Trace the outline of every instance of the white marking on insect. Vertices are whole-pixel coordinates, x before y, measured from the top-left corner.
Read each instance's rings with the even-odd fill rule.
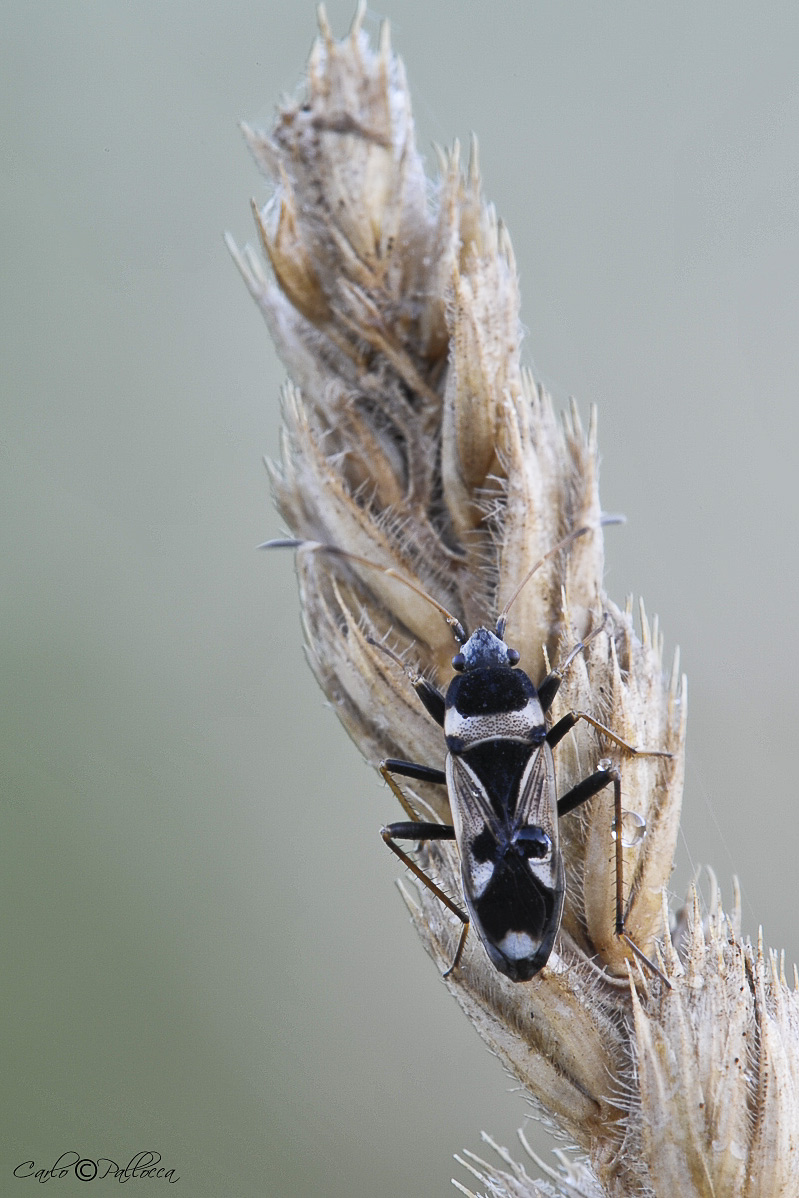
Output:
[[[537,700],[530,699],[523,708],[516,710],[507,710],[485,714],[464,716],[453,707],[447,710],[445,720],[445,735],[460,738],[472,746],[487,740],[505,739],[529,742],[531,727],[539,728],[542,721],[540,706]]]
[[[522,960],[532,957],[538,948],[541,941],[534,941],[528,933],[510,930],[496,946],[510,960]]]
[[[479,899],[484,893],[490,883],[495,871],[495,864],[490,861],[479,862],[473,859],[470,863],[470,878],[472,885],[473,898]]]

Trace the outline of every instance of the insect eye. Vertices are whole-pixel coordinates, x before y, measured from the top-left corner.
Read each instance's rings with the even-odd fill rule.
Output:
[[[466,662],[464,655],[461,653],[457,653],[452,659],[452,665],[453,669],[460,672],[465,668]]]
[[[540,827],[530,826],[520,829],[514,841],[526,858],[539,860],[545,858],[551,853],[552,845],[551,839]]]
[[[509,663],[514,666],[518,663],[520,659],[520,655],[519,651],[513,648],[509,648],[507,651],[507,655]]]

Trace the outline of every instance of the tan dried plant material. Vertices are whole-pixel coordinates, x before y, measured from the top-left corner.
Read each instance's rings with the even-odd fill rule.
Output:
[[[630,962],[629,950],[614,934],[615,867],[610,800],[603,794],[559,822],[568,882],[563,924],[548,965],[529,983],[513,983],[495,970],[474,933],[446,985],[487,1043],[530,1094],[555,1132],[581,1152],[554,1169],[534,1160],[547,1179],[537,1183],[501,1149],[499,1166],[468,1155],[464,1162],[486,1195],[655,1195],[659,1198],[799,1196],[799,1002],[774,954],[742,942],[738,915],[725,915],[714,887],[704,919],[694,893],[671,933],[663,892],[672,868],[683,784],[686,689],[676,663],[664,673],[660,628],[604,594],[595,412],[584,428],[574,404],[559,419],[548,396],[520,364],[519,286],[508,232],[482,195],[475,145],[464,168],[458,146],[439,155],[437,179],[427,179],[416,146],[405,73],[384,25],[377,48],[370,47],[359,10],[348,36],[337,42],[322,11],[303,96],[283,103],[271,131],[243,130],[256,160],[273,184],[272,198],[254,213],[268,269],[254,250],[230,248],[290,374],[283,401],[282,463],[271,470],[278,510],[295,536],[329,543],[400,573],[454,613],[467,627],[490,626],[534,563],[569,532],[587,524],[593,529],[537,570],[511,609],[506,638],[535,682],[604,618],[604,626],[570,667],[550,717],[587,710],[631,745],[669,752],[671,757],[631,757],[582,721],[557,749],[558,790],[561,795],[610,756],[622,772],[624,808],[646,820],[646,837],[624,848],[627,930],[644,952],[660,961],[672,988]],[[318,680],[367,761],[396,757],[444,767],[445,741],[409,685],[408,670],[447,688],[456,644],[443,617],[413,590],[384,573],[325,555],[299,551],[297,569],[308,653]],[[442,972],[452,961],[461,927],[428,889],[402,886],[418,934]],[[456,847],[442,844],[420,850],[417,860],[460,902]],[[415,782],[405,787],[422,818],[451,822],[444,788]],[[405,671],[373,642],[385,643],[407,664]]]

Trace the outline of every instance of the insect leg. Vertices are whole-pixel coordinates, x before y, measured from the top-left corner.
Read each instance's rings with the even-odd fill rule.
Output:
[[[645,750],[639,749],[620,738],[616,733],[587,713],[580,711],[571,711],[550,728],[547,734],[546,739],[551,748],[557,745],[563,738],[581,719],[590,724],[611,741],[632,755],[637,756],[650,756],[671,758],[672,754],[666,751]]]
[[[387,655],[403,670],[425,708],[434,720],[443,728],[445,711],[445,697],[433,684],[406,664],[399,655],[387,646],[371,637],[367,637],[367,642]]]
[[[448,977],[460,963],[469,927],[469,916],[446,895],[408,854],[396,844],[396,840],[433,841],[455,840],[455,827],[434,823],[419,822],[409,801],[392,774],[396,773],[421,780],[436,783],[444,783],[446,779],[443,771],[410,762],[388,759],[380,764],[380,772],[406,812],[411,816],[411,822],[392,823],[381,830],[382,839],[391,850],[415,876],[422,883],[464,924],[453,961],[443,976]]]
[[[443,728],[444,723],[445,701],[443,694],[426,679],[419,675],[412,679],[412,684],[418,696],[425,708],[434,720]]]
[[[616,884],[615,935],[626,943],[638,959],[643,963],[671,989],[671,984],[656,964],[647,957],[625,930],[623,874],[622,810],[621,799],[621,776],[617,767],[609,770],[597,770],[565,794],[558,802],[558,817],[566,815],[598,793],[612,782],[614,791],[615,864]]]
[[[622,819],[621,796],[621,775],[616,768],[609,770],[598,770],[582,781],[564,795],[558,802],[558,817],[563,816],[574,810],[613,782],[616,837],[616,907],[615,930],[617,936],[624,936],[623,881],[623,848],[621,835]]]
[[[395,759],[386,759],[381,764],[381,772],[386,779],[386,773],[396,774],[407,777],[436,784],[445,784],[447,779],[444,771],[439,769],[422,765],[417,763]]]
[[[447,781],[444,771],[414,763],[392,759],[386,759],[379,765],[379,772],[405,811],[413,821],[418,822],[418,816],[404,792],[392,775],[397,774],[423,781],[443,784]]]
[[[410,839],[419,841],[440,840],[455,840],[455,829],[451,826],[428,823],[409,822],[390,824],[380,831],[385,843],[403,863],[463,924],[463,928],[453,961],[443,976],[448,977],[460,963],[470,923],[469,916],[449,898],[421,868],[416,862],[395,843],[395,839]]]
[[[566,672],[573,661],[605,627],[607,616],[605,615],[600,623],[581,641],[571,650],[566,659],[548,674],[537,688],[539,700],[543,709],[546,713],[552,704]]]
[[[587,801],[608,785],[616,771],[602,770],[597,770],[579,783],[559,799],[557,804],[558,818],[568,814]]]

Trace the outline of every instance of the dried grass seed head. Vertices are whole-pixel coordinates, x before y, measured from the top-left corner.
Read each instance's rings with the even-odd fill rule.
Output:
[[[640,635],[634,631],[632,605],[620,610],[604,593],[595,413],[584,431],[574,404],[559,421],[549,398],[520,365],[519,294],[510,240],[482,193],[475,145],[464,174],[458,148],[439,154],[439,178],[427,181],[417,149],[405,75],[384,28],[376,51],[363,33],[361,6],[348,36],[336,42],[323,12],[303,97],[283,103],[271,132],[244,131],[251,150],[275,189],[255,218],[271,275],[254,251],[231,249],[292,377],[283,397],[282,463],[270,470],[280,514],[296,536],[332,543],[413,579],[472,629],[495,619],[534,562],[564,535],[585,523],[597,529],[545,563],[510,609],[507,636],[534,682],[600,620],[605,628],[572,664],[551,715],[589,710],[630,744],[670,751],[671,758],[621,758],[624,807],[646,820],[647,836],[624,848],[628,930],[648,954],[658,938],[674,989],[667,993],[633,969],[634,987],[628,983],[628,954],[613,934],[614,857],[607,800],[600,796],[560,826],[569,884],[561,934],[548,967],[528,985],[515,985],[496,971],[472,937],[460,968],[445,982],[479,1031],[559,1132],[587,1154],[583,1173],[557,1177],[565,1193],[603,1194],[791,1196],[799,1194],[799,1008],[776,960],[743,944],[736,919],[725,916],[716,895],[703,921],[697,901],[688,910],[675,948],[662,899],[672,866],[682,796],[686,694],[677,666],[664,677],[661,634],[640,609]],[[297,564],[308,658],[346,728],[369,762],[390,756],[443,765],[444,740],[419,703],[402,668],[374,644],[384,640],[410,667],[446,687],[455,644],[445,620],[411,590],[373,569],[300,553]],[[444,966],[451,961],[458,930],[429,891],[403,888],[413,919],[430,953]],[[590,727],[580,726],[558,749],[558,790],[566,791],[615,751]],[[452,895],[459,894],[457,854],[452,846],[429,844],[423,858]],[[476,1173],[493,1192],[542,1192],[506,1155],[510,1170]],[[450,821],[443,788],[413,783],[419,809]]]

